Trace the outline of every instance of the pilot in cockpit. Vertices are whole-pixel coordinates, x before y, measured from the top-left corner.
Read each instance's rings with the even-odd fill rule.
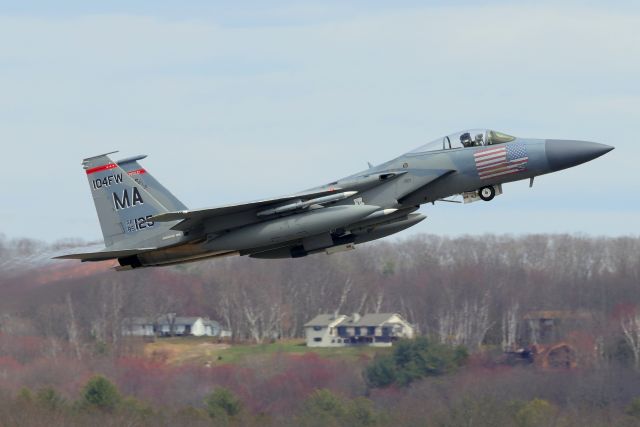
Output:
[[[483,146],[484,144],[483,139],[483,135],[481,134],[477,134],[475,137],[474,145],[477,146]]]
[[[460,140],[461,144],[465,147],[470,147],[474,144],[473,143],[471,136],[469,132],[465,132],[460,136]]]

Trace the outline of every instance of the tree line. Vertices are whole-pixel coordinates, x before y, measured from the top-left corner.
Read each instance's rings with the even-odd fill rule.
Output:
[[[413,323],[421,334],[450,345],[463,345],[473,351],[483,345],[503,345],[516,339],[519,319],[532,310],[583,310],[592,314],[585,327],[605,346],[615,345],[610,338],[623,339],[640,364],[640,322],[636,308],[640,302],[640,237],[605,238],[565,235],[530,235],[517,237],[505,235],[466,236],[453,238],[431,235],[418,235],[404,240],[384,241],[361,247],[350,253],[328,256],[322,254],[294,260],[259,260],[235,257],[170,267],[145,269],[115,274],[107,265],[90,274],[78,274],[78,263],[57,261],[40,266],[35,262],[19,268],[12,267],[11,259],[39,259],[37,254],[50,253],[51,246],[32,241],[0,239],[0,254],[4,260],[0,268],[6,270],[0,292],[5,307],[0,329],[12,333],[60,338],[70,342],[79,356],[90,342],[115,350],[121,347],[123,320],[128,317],[154,317],[171,312],[183,315],[208,315],[233,332],[234,340],[255,342],[304,336],[304,324],[318,313],[397,312]]]
[[[54,251],[80,242],[64,242],[52,245],[33,241],[0,239],[0,395],[0,419],[16,425],[85,425],[91,420],[102,425],[331,425],[464,426],[471,420],[478,426],[508,425],[529,426],[637,425],[640,418],[640,349],[640,237],[607,238],[561,235],[443,237],[420,235],[403,240],[382,241],[336,256],[319,255],[295,260],[261,260],[230,258],[176,266],[115,273],[107,262],[98,264],[48,261]],[[121,334],[126,317],[152,317],[167,313],[211,316],[233,332],[235,343],[255,343],[303,336],[305,323],[318,313],[399,312],[417,327],[422,337],[398,344],[391,353],[382,353],[371,359],[337,360],[312,354],[260,356],[240,364],[172,366],[143,354],[143,340],[131,340]],[[576,370],[544,371],[532,366],[511,366],[500,359],[502,348],[519,341],[522,317],[535,310],[561,310],[586,313],[573,337],[585,342],[591,357]]]

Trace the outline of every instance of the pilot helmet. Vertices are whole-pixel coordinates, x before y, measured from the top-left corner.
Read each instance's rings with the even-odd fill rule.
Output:
[[[461,134],[460,139],[461,142],[467,142],[471,141],[471,137],[469,132],[464,132],[466,133]]]

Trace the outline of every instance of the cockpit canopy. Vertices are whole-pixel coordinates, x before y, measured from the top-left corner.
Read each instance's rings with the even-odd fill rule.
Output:
[[[467,147],[493,145],[507,143],[516,139],[515,137],[497,131],[485,129],[472,129],[459,132],[434,140],[411,151],[410,153],[417,153],[462,148]]]

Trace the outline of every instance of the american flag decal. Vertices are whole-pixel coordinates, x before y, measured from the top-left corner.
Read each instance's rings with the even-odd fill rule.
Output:
[[[505,145],[496,146],[476,151],[474,155],[475,164],[480,178],[485,179],[519,172],[525,170],[528,159],[527,151],[525,146],[520,144],[503,144]]]

